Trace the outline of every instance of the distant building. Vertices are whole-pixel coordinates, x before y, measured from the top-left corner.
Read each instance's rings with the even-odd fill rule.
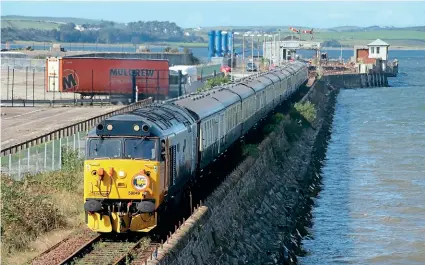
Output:
[[[398,71],[398,62],[388,63],[388,56],[389,44],[379,39],[378,39],[365,46],[354,46],[354,55],[352,61],[357,65],[359,73],[367,73],[371,72],[382,73],[386,73],[391,74],[395,76]],[[387,68],[390,67],[390,69]]]
[[[378,39],[372,42],[367,45],[369,48],[369,58],[379,59],[383,61],[387,61],[388,57],[388,48],[390,45],[380,39]]]
[[[86,29],[81,25],[77,25],[73,28],[76,30],[80,31],[84,31]]]
[[[375,58],[370,58],[369,53],[369,47],[367,46],[354,46],[354,62],[358,63],[369,64],[373,64],[377,61],[376,60]]]

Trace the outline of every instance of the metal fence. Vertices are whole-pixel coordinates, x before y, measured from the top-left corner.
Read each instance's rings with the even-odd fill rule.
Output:
[[[2,59],[1,76],[1,96],[2,106],[33,106],[38,104],[63,105],[74,105],[81,104],[80,96],[74,93],[50,92],[46,91],[45,87],[46,81],[46,75],[45,60],[13,59]],[[97,97],[88,103],[92,104],[95,102],[109,103],[105,97]],[[41,60],[43,64],[40,63]]]
[[[76,151],[79,157],[83,157],[85,153],[85,140],[88,132],[78,132],[70,136],[61,138],[44,143],[36,146],[30,147],[17,153],[1,156],[1,173],[12,177],[17,180],[21,179],[26,175],[32,175],[43,172],[48,172],[60,170],[62,169],[64,157],[64,147],[67,147],[71,150]]]
[[[31,73],[34,69],[35,72],[44,72],[46,65],[46,60],[44,59],[40,59],[18,58],[8,58],[2,57],[1,62],[1,69],[6,71],[9,67],[11,69],[15,69],[15,71],[25,71],[27,67]]]

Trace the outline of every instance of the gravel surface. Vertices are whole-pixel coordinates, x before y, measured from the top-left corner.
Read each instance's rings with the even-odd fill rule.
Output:
[[[88,230],[84,230],[83,232],[71,236],[64,240],[54,247],[49,251],[33,260],[31,265],[57,265],[63,260],[71,255],[82,247],[86,245],[98,236],[98,235]]]

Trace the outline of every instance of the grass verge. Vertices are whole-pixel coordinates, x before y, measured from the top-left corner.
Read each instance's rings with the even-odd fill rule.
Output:
[[[315,105],[308,101],[303,103],[295,103],[290,109],[287,114],[279,112],[269,117],[267,121],[262,130],[264,137],[274,132],[279,132],[283,131],[289,143],[295,142],[301,135],[304,129],[309,128],[314,128],[313,124],[316,120],[317,112]],[[258,144],[244,144],[242,152],[244,156],[250,156],[256,159],[259,155]]]
[[[2,210],[1,215],[1,238],[2,244],[1,248],[4,259],[12,258],[18,253],[25,251],[31,250],[31,242],[47,233],[61,229],[67,230],[75,228],[79,226],[83,223],[83,203],[82,199],[83,193],[83,161],[74,150],[64,148],[62,152],[62,171],[51,172],[25,176],[22,180],[18,181],[4,175],[1,176],[1,206]],[[12,264],[11,260],[6,264]]]

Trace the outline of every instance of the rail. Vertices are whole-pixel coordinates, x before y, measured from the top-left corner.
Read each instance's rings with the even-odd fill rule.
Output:
[[[5,148],[1,150],[1,156],[5,156],[10,154],[14,154],[29,147],[37,145],[57,139],[70,136],[78,132],[87,131],[96,124],[105,119],[113,115],[124,113],[152,104],[154,98],[150,97],[150,98],[143,100],[137,102],[129,105],[117,110],[104,114],[95,117],[60,128],[45,134],[26,141],[21,143],[16,144]]]
[[[42,253],[37,256],[33,258],[25,264],[30,265],[52,265],[65,264],[73,259],[77,255],[85,250],[92,249],[94,244],[100,241],[102,235],[93,233],[88,230],[84,230],[83,233],[79,233],[65,238]]]

